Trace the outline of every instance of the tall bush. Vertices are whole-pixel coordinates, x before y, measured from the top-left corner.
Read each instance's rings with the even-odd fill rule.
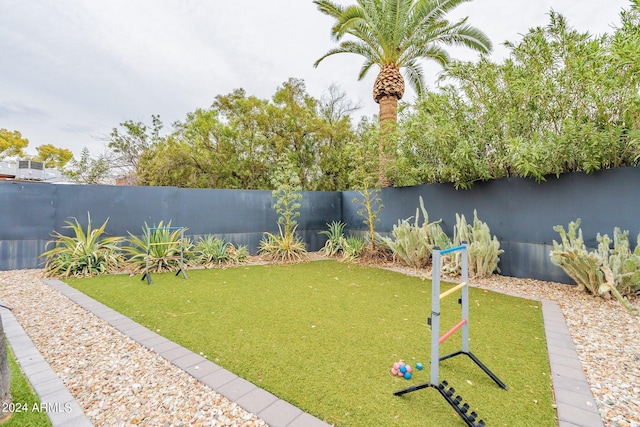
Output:
[[[640,162],[640,82],[637,50],[640,45],[640,6],[635,2],[630,10],[621,14],[622,25],[611,35],[596,36],[574,30],[560,14],[551,11],[548,25],[531,29],[519,42],[507,43],[511,56],[502,63],[493,63],[486,57],[474,62],[453,62],[442,75],[443,86],[418,100],[414,111],[408,113],[402,120],[400,146],[403,153],[397,167],[397,182],[406,185],[450,181],[460,188],[470,188],[474,182],[511,176],[530,177],[542,182],[547,176],[576,171],[593,172],[601,169],[635,166]]]

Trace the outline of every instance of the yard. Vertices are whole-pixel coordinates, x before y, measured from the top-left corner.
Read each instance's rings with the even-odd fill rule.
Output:
[[[396,398],[392,393],[408,386],[429,381],[429,330],[427,323],[431,307],[430,281],[381,269],[331,261],[320,261],[293,265],[243,266],[234,268],[190,270],[188,280],[170,274],[154,274],[151,287],[138,276],[116,275],[67,280],[69,284],[147,327],[182,345],[308,412],[336,426],[392,425],[460,425],[464,424],[436,391],[430,388]],[[470,321],[471,351],[510,388],[503,391],[468,358],[459,357],[443,361],[440,366],[440,381],[446,380],[489,426],[555,425],[554,410],[541,308],[538,302],[470,288]],[[441,331],[445,331],[460,321],[460,308],[455,297],[441,301]],[[427,367],[409,380],[393,377],[388,370],[399,358],[412,365],[419,361]],[[441,354],[447,354],[461,349],[458,333],[442,345]]]

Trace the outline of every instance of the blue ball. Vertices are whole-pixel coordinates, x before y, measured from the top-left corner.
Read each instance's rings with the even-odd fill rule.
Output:
[[[404,365],[400,366],[399,371],[403,373],[406,373],[407,372],[406,367],[407,366]]]
[[[416,369],[421,370],[423,369],[423,367],[422,363],[418,363],[415,365]]]
[[[412,376],[410,372],[405,372],[404,374],[404,378],[408,380],[409,378],[410,380]]]

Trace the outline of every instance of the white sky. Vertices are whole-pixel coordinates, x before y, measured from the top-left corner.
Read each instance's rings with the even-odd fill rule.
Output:
[[[370,115],[378,112],[370,94],[377,70],[373,68],[363,81],[356,81],[363,60],[355,55],[341,54],[327,58],[315,69],[313,63],[335,45],[329,32],[334,20],[318,12],[311,0],[28,0],[0,0],[0,128],[20,131],[30,142],[27,152],[34,154],[37,146],[47,143],[70,149],[78,156],[83,147],[88,147],[94,156],[103,151],[106,137],[114,127],[127,120],[151,122],[151,114],[159,114],[167,131],[173,122],[184,119],[189,111],[210,106],[215,96],[227,94],[237,88],[244,88],[248,94],[264,99],[270,98],[281,84],[291,77],[304,79],[309,95],[319,99],[333,82],[363,107],[361,114]],[[469,23],[484,31],[494,43],[493,59],[500,62],[507,54],[502,44],[505,40],[518,41],[529,28],[547,24],[550,9],[563,14],[574,28],[596,35],[611,31],[619,22],[619,12],[630,7],[630,0],[476,0],[458,6],[450,18],[469,16]],[[422,64],[429,77],[427,84],[431,86],[439,68],[434,61]],[[473,60],[477,55],[461,49],[448,49],[456,59]],[[411,102],[413,94],[409,89],[403,100]],[[356,0],[338,0],[342,4],[353,4]]]

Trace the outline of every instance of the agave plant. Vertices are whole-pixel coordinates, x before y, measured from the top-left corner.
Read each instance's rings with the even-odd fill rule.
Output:
[[[250,254],[247,245],[241,245],[237,247],[231,243],[227,243],[227,253],[231,262],[237,263],[241,263],[246,262],[249,258]]]
[[[142,237],[136,236],[130,233],[126,241],[128,245],[122,248],[131,267],[138,272],[144,271],[148,261],[149,272],[176,271],[180,269],[180,263],[190,256],[192,245],[188,240],[183,238],[183,231],[187,229],[177,228],[172,228],[170,220],[165,227],[161,220],[158,225],[150,228],[145,224]]]
[[[208,234],[206,237],[200,239],[195,245],[193,250],[194,254],[194,260],[195,264],[207,267],[227,262],[230,260],[230,256],[228,252],[228,246],[230,245],[223,240]]]
[[[292,229],[290,233],[283,233],[281,228],[279,235],[266,232],[259,245],[259,253],[268,259],[273,261],[288,262],[296,262],[301,261],[306,258],[307,254],[304,241],[296,235],[295,230],[297,226]]]
[[[344,222],[338,221],[339,222],[334,221],[330,224],[327,224],[328,230],[321,231],[320,234],[327,236],[327,240],[324,246],[321,250],[328,256],[336,256],[342,249],[340,245],[340,240],[343,236],[344,229],[346,225]]]
[[[122,241],[122,237],[102,237],[109,218],[97,229],[92,228],[90,213],[88,212],[88,221],[86,232],[76,218],[71,218],[75,221],[65,221],[68,225],[64,227],[73,230],[73,236],[66,236],[56,231],[51,234],[56,239],[47,243],[47,248],[50,244],[54,244],[53,248],[39,255],[45,258],[45,275],[50,276],[64,276],[62,277],[96,275],[114,271],[122,264],[123,258],[119,251],[118,244]]]
[[[200,239],[193,248],[194,258],[193,262],[197,265],[202,265],[206,267],[231,263],[241,263],[246,261],[250,255],[247,247],[243,245],[236,247],[232,244],[221,239],[208,234],[206,237]]]
[[[357,236],[350,236],[346,237],[341,237],[340,242],[341,247],[343,251],[343,259],[346,261],[353,261],[359,258],[362,254],[368,244],[367,240],[365,238]]]

